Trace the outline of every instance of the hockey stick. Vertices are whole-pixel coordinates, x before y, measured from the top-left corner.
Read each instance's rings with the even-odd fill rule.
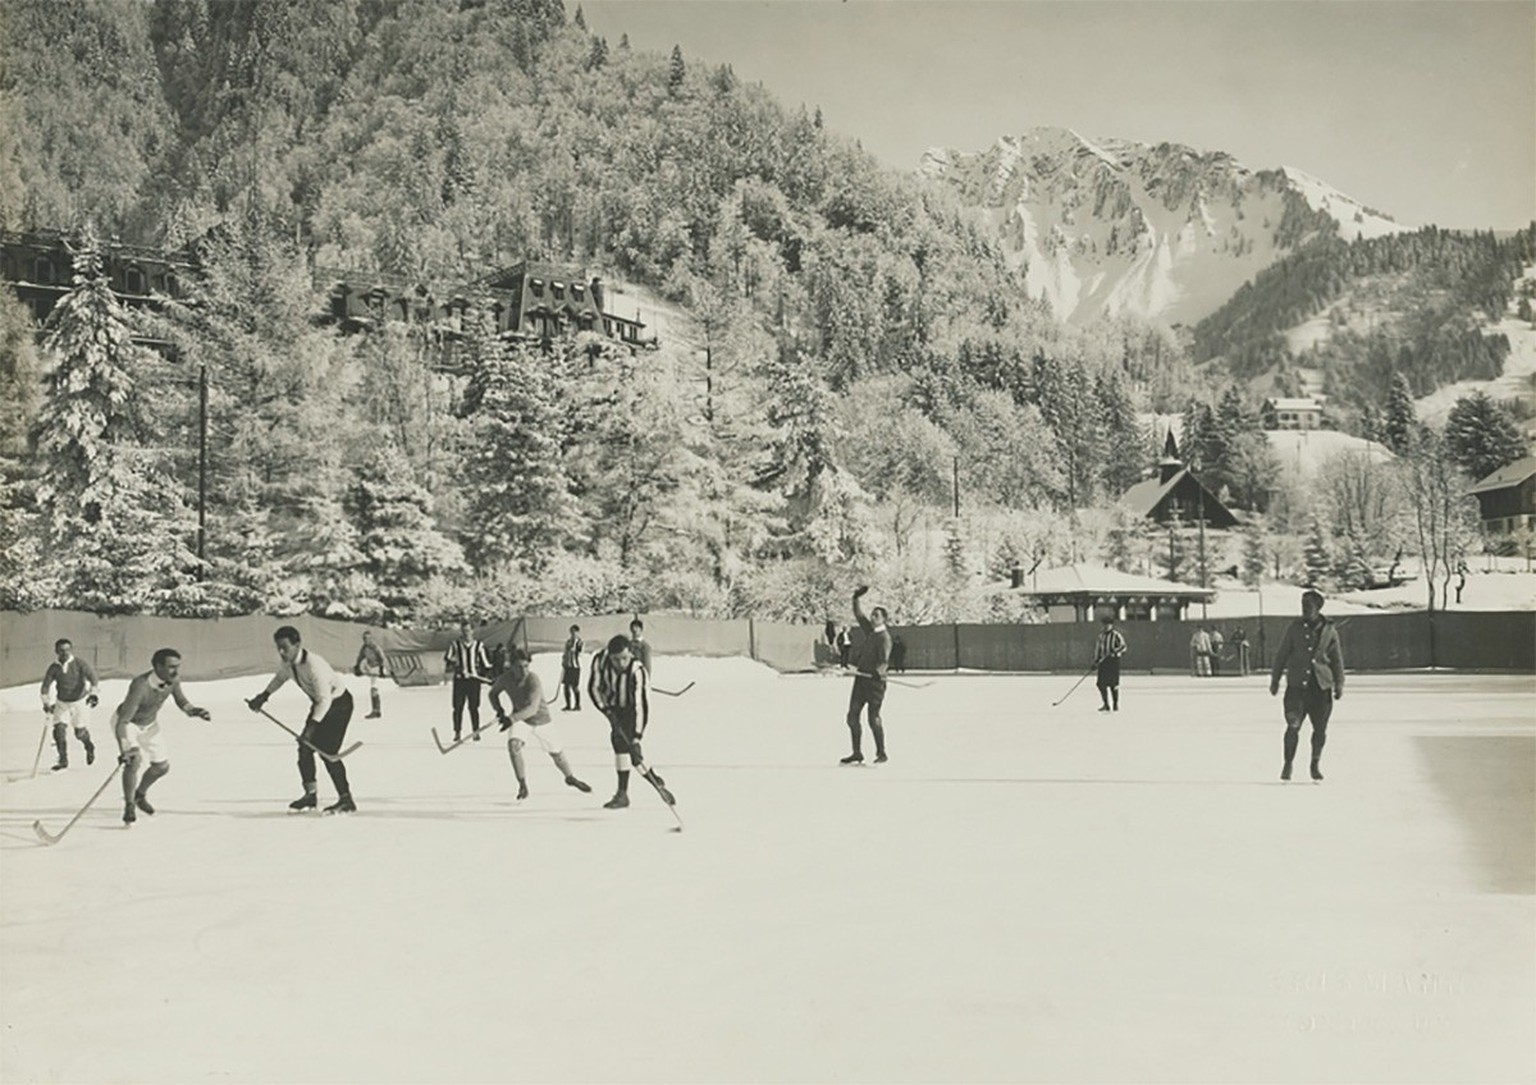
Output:
[[[434,741],[440,753],[445,755],[465,743],[473,740],[476,736],[492,729],[491,725],[487,724],[481,727],[471,729],[470,734],[457,738],[452,742],[445,745],[435,728],[431,728]],[[545,701],[541,704],[546,710],[551,706],[551,702]]]
[[[1052,707],[1060,706],[1082,683],[1096,668],[1098,664],[1094,664],[1078,679],[1063,697],[1059,700],[1052,702]]]
[[[43,826],[40,820],[34,821],[33,828],[40,840],[47,846],[59,842],[90,808],[107,788],[117,777],[123,767],[120,760],[114,767],[111,773],[97,789],[86,803],[65,826],[58,834],[51,834]]]
[[[932,681],[917,682],[907,681],[886,676],[885,681],[892,684],[914,689],[921,689],[926,688],[932,685]],[[856,677],[875,678],[880,677],[878,676],[856,671],[852,672]]]
[[[339,762],[362,745],[362,741],[357,741],[336,753],[325,751],[273,716],[262,707],[258,711],[269,720],[280,727],[310,749],[329,762]]]
[[[653,685],[648,687],[654,692],[673,697],[679,697],[686,693],[693,688],[696,683],[691,680],[688,684],[679,690],[674,691],[661,688]]]
[[[653,786],[669,811],[678,823],[672,831],[677,832],[683,831],[683,822],[675,807],[675,798],[669,790],[654,778],[654,769],[648,768],[641,776]],[[628,747],[632,759],[637,763],[642,760],[635,752],[634,741],[619,730],[611,714],[605,709],[604,714],[610,724],[611,733],[618,737]]]
[[[29,778],[35,778],[40,764],[41,755],[45,745],[51,726],[45,711],[45,722],[38,746]]]

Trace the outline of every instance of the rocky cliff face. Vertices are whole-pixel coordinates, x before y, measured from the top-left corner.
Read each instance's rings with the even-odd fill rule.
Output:
[[[994,226],[1010,259],[1025,271],[1028,292],[1049,302],[1060,317],[1080,321],[1101,313],[1130,313],[1174,324],[1191,324],[1216,309],[1248,278],[1288,251],[1314,237],[1334,231],[1346,239],[1407,229],[1299,170],[1283,169],[1254,171],[1222,152],[1200,152],[1175,144],[1148,145],[1124,140],[1092,141],[1068,129],[1040,128],[1000,139],[986,151],[967,153],[941,148],[927,152],[920,168],[925,175],[950,185]]]

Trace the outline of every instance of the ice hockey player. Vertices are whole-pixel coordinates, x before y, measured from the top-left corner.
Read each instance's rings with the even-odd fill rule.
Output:
[[[99,681],[90,665],[73,654],[72,643],[67,637],[56,640],[54,648],[56,660],[48,666],[41,684],[41,694],[44,712],[52,722],[52,733],[58,756],[53,772],[68,768],[67,734],[70,728],[85,749],[87,766],[94,762],[95,748],[89,731],[90,711],[99,704]]]
[[[632,653],[637,661],[643,666],[648,678],[654,675],[653,659],[651,645],[644,637],[644,623],[637,617],[629,624],[629,637]]]
[[[1311,718],[1311,777],[1315,782],[1323,780],[1320,763],[1333,702],[1341,698],[1345,677],[1340,638],[1334,623],[1322,615],[1324,597],[1318,591],[1309,589],[1302,594],[1302,617],[1288,625],[1276,654],[1271,676],[1270,691],[1272,696],[1278,692],[1281,676],[1286,678],[1283,706],[1286,729],[1284,737],[1284,758],[1280,779],[1290,780],[1302,721]]]
[[[468,708],[473,739],[479,742],[479,713],[482,683],[489,680],[490,660],[484,643],[474,638],[468,621],[459,624],[459,638],[450,645],[444,656],[445,669],[452,677],[452,722],[455,741],[461,737],[464,709]]]
[[[354,675],[369,677],[370,710],[365,719],[381,718],[381,697],[378,686],[379,678],[386,674],[386,665],[385,658],[381,650],[373,640],[371,631],[365,631],[362,636],[362,643],[353,670]]]
[[[671,806],[676,801],[660,776],[644,765],[641,741],[649,719],[648,678],[645,668],[634,656],[630,639],[617,634],[593,657],[588,686],[590,702],[607,717],[610,727],[610,739],[615,758],[617,785],[615,794],[604,806],[610,810],[629,806],[628,787],[631,768],[641,773],[656,789],[666,803]]]
[[[339,676],[323,657],[302,647],[300,632],[292,626],[282,626],[274,632],[274,641],[280,661],[279,669],[264,690],[246,702],[253,712],[260,712],[271,694],[291,679],[311,702],[298,745],[298,763],[304,794],[288,806],[295,811],[314,809],[317,805],[316,749],[333,755],[341,748],[353,711],[353,699]],[[356,812],[345,766],[341,761],[326,759],[326,768],[338,794],[337,801],[324,809],[327,814]]]
[[[152,655],[152,670],[132,679],[124,699],[114,716],[114,733],[119,747],[125,805],[123,820],[125,824],[134,824],[137,810],[152,816],[155,812],[147,797],[148,788],[170,770],[166,746],[162,739],[158,713],[166,698],[172,698],[185,714],[206,721],[212,717],[206,709],[191,705],[179,682],[180,654],[173,648],[161,648]],[[140,780],[139,771],[145,759],[149,762]]]
[[[852,753],[841,760],[842,765],[861,764],[864,760],[861,747],[861,713],[867,705],[869,727],[875,743],[875,763],[887,761],[881,710],[887,687],[886,677],[891,647],[891,635],[887,628],[887,611],[882,607],[875,607],[868,616],[862,608],[861,599],[869,590],[867,586],[860,586],[854,591],[852,604],[855,617],[865,635],[853,651],[854,678],[847,716],[847,724],[851,735]]]
[[[562,672],[561,684],[564,701],[563,711],[581,711],[581,667],[584,648],[579,625],[574,624],[570,627],[568,637],[563,647],[561,660]]]
[[[528,797],[523,749],[532,741],[536,741],[561,772],[566,784],[582,792],[590,792],[592,787],[575,776],[564,754],[557,725],[551,720],[540,679],[532,670],[528,653],[522,647],[514,647],[509,653],[507,670],[490,685],[489,701],[502,730],[509,731],[508,751],[518,783],[518,800]],[[503,709],[500,698],[504,694],[510,699],[513,711],[509,714]]]
[[[1096,683],[1102,700],[1101,712],[1119,711],[1120,658],[1127,652],[1126,639],[1116,626],[1114,614],[1103,615],[1101,631],[1096,640],[1094,663],[1097,672]]]

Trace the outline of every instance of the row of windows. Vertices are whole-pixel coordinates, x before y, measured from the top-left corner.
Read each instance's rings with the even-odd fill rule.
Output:
[[[120,293],[146,295],[152,291],[174,295],[179,290],[175,274],[167,268],[149,273],[136,263],[122,266],[108,266],[108,276],[114,290]],[[69,286],[73,277],[73,266],[65,262],[61,263],[46,255],[39,255],[29,265],[21,260],[6,259],[3,276],[13,282],[27,281],[42,285]]]

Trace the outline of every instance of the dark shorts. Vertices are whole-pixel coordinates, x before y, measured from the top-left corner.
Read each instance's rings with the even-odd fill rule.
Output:
[[[1310,719],[1314,731],[1325,729],[1330,717],[1333,705],[1332,691],[1308,684],[1286,685],[1283,696],[1283,708],[1288,729],[1299,728],[1303,720]]]
[[[1113,688],[1118,686],[1120,681],[1120,661],[1116,659],[1106,659],[1099,662],[1097,666],[1097,687],[1102,688]]]

